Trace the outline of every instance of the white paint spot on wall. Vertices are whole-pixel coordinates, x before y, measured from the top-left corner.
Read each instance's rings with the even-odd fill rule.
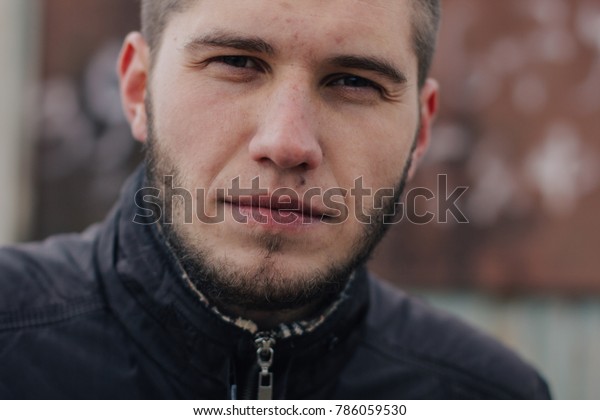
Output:
[[[527,160],[525,169],[526,174],[534,185],[541,193],[545,208],[552,213],[560,215],[570,213],[574,208],[578,200],[595,188],[599,184],[598,159],[591,151],[585,150],[581,140],[575,128],[568,124],[556,124],[550,128],[547,137],[537,150]]]
[[[587,77],[574,89],[571,100],[572,102],[572,108],[582,115],[586,115],[597,114],[600,107],[600,57],[598,57],[590,67]]]
[[[95,144],[92,123],[86,119],[79,105],[76,88],[73,82],[65,79],[55,79],[47,81],[42,93],[41,109],[43,138],[39,142],[44,149],[46,165],[44,169],[44,176],[50,179],[59,179],[70,175],[86,162],[92,155]]]
[[[509,211],[517,191],[517,180],[512,169],[500,156],[484,148],[473,155],[469,169],[472,177],[475,181],[468,198],[466,207],[469,219],[474,223],[481,226],[489,226],[494,224],[501,215]]]
[[[455,162],[462,160],[466,157],[469,151],[469,138],[467,130],[462,126],[458,124],[446,123],[448,124],[437,124],[433,129],[431,145],[426,157],[425,163]]]
[[[572,36],[567,30],[555,27],[536,30],[532,32],[528,41],[530,51],[538,58],[545,61],[554,62],[566,62],[574,58],[577,52],[577,43]]]
[[[579,38],[585,43],[595,48],[600,52],[600,4],[596,1],[592,2],[586,2],[581,4],[577,10],[576,15],[576,28]]]
[[[509,74],[517,71],[527,62],[527,52],[523,47],[522,43],[513,38],[506,37],[498,41],[491,47],[488,59],[488,64],[491,70],[499,74]]]
[[[467,91],[469,95],[470,100],[468,103],[470,110],[476,112],[492,104],[498,97],[500,90],[501,79],[491,72],[486,68],[478,68],[471,73],[468,78],[466,84]]]
[[[522,113],[531,114],[541,112],[547,102],[547,89],[543,80],[539,77],[530,74],[519,77],[514,85],[512,95],[512,100],[516,109]]]
[[[564,0],[529,0],[520,2],[528,14],[540,24],[553,26],[565,23],[568,17],[569,8]]]

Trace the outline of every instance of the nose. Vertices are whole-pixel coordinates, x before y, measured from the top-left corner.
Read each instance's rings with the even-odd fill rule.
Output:
[[[306,170],[314,169],[322,163],[323,153],[317,131],[317,111],[307,88],[303,88],[298,84],[291,84],[287,86],[282,86],[274,90],[260,110],[258,129],[250,142],[249,149],[252,160],[260,162],[270,162],[283,170],[300,167]]]

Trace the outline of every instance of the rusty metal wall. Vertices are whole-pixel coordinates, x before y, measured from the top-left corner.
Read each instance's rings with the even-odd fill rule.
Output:
[[[411,186],[427,186],[436,192],[438,174],[448,174],[450,192],[455,186],[468,186],[469,190],[459,200],[460,208],[471,223],[458,225],[451,216],[448,223],[413,224],[405,220],[390,233],[372,265],[377,272],[401,285],[438,288],[472,287],[496,294],[548,293],[578,295],[600,292],[600,219],[600,17],[600,3],[596,0],[511,0],[496,2],[473,0],[443,0],[444,16],[433,74],[441,83],[441,111],[428,157]],[[436,210],[436,201],[420,200],[417,211]]]
[[[513,298],[508,300],[482,296],[474,293],[434,293],[428,292],[420,296],[436,307],[443,308],[467,321],[500,340],[506,345],[519,353],[522,357],[541,371],[548,382],[554,399],[600,399],[600,333],[598,332],[600,323],[600,305],[595,298],[581,298],[573,300],[554,298]]]

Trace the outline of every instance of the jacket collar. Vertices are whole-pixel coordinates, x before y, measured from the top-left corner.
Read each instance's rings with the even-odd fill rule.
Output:
[[[147,225],[134,223],[135,214],[143,210],[135,200],[136,194],[145,184],[145,169],[142,165],[125,184],[119,201],[105,222],[98,241],[97,262],[101,268],[108,303],[129,334],[151,357],[185,386],[202,386],[198,383],[199,377],[217,392],[231,382],[232,371],[245,364],[251,366],[256,361],[255,332],[250,323],[224,317],[202,299],[192,287],[169,248],[156,224]],[[368,299],[367,272],[362,268],[357,271],[339,301],[318,319],[309,322],[284,325],[268,333],[276,338],[275,370],[286,371],[286,378],[295,369],[294,364],[312,363],[323,372],[319,375],[312,375],[306,384],[300,382],[289,385],[297,397],[318,385],[323,389],[334,386],[332,382],[346,358],[350,357],[365,317]],[[279,390],[279,397],[286,395],[283,390]]]

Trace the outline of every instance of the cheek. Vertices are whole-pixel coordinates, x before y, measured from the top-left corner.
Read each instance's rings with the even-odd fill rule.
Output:
[[[233,155],[235,155],[251,131],[251,116],[248,112],[248,107],[209,86],[191,83],[183,84],[171,84],[157,90],[153,96],[155,113],[155,128],[158,139],[169,152],[169,154],[184,173],[192,174],[197,180],[201,174],[204,179],[208,177],[213,178]]]
[[[156,88],[155,101],[156,115],[161,116],[156,127],[163,132],[177,133],[181,141],[200,134],[207,135],[229,127],[232,121],[226,117],[235,111],[236,101],[230,101],[222,93],[207,84],[188,82],[172,83]]]
[[[363,185],[373,188],[383,188],[396,186],[402,174],[411,151],[417,127],[417,120],[416,113],[399,114],[391,116],[375,113],[370,118],[366,116],[354,119],[353,125],[347,123],[338,125],[339,134],[335,143],[335,150],[330,153],[339,172],[338,181],[344,185],[353,185],[357,178],[363,178]]]

